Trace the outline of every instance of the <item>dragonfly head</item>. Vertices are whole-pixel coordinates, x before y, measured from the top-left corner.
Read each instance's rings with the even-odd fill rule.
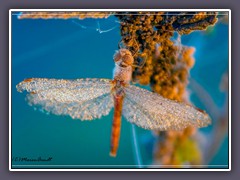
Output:
[[[114,58],[115,64],[116,62],[119,66],[124,67],[132,66],[134,62],[134,59],[131,52],[129,50],[125,49],[118,49],[120,50],[115,52],[117,53],[114,54]]]

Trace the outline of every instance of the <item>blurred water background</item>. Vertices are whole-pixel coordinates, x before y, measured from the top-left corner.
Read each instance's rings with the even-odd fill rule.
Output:
[[[34,165],[20,167],[41,168],[85,168],[98,167],[102,168],[109,167],[132,168],[136,167],[135,150],[133,142],[132,126],[123,117],[120,142],[117,158],[113,158],[109,156],[110,145],[111,125],[113,111],[107,116],[97,120],[89,121],[72,120],[70,117],[64,116],[48,115],[39,111],[28,105],[23,94],[17,92],[16,85],[21,81],[27,78],[37,77],[42,78],[62,78],[66,79],[87,78],[112,78],[112,71],[114,66],[113,55],[121,38],[120,34],[119,23],[116,22],[117,18],[112,16],[107,19],[64,20],[58,19],[40,20],[26,19],[20,20],[13,14],[12,19],[12,125],[12,157],[45,158],[52,157],[51,162],[26,162],[12,161],[13,165]],[[190,73],[192,79],[205,89],[214,101],[215,104],[221,112],[226,98],[226,93],[221,92],[219,88],[223,74],[227,72],[228,66],[228,23],[218,22],[215,26],[210,28],[206,31],[197,31],[190,34],[182,36],[182,45],[195,46],[195,65]],[[153,162],[153,157],[151,153],[154,144],[152,132],[136,127],[136,132],[142,163],[146,167]],[[228,133],[221,140],[221,146],[208,163],[210,165],[228,165]],[[194,105],[209,112],[201,98],[190,82],[189,88],[191,93],[191,99]],[[206,134],[211,132],[215,123],[212,126],[199,130]],[[113,29],[107,32],[100,33],[96,30],[100,27],[101,30]],[[38,164],[44,166],[33,166]],[[46,166],[48,165],[58,165],[56,166]],[[17,166],[13,168],[21,168]]]

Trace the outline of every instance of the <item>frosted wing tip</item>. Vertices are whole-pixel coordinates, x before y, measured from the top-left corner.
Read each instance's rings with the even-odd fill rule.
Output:
[[[20,92],[24,92],[22,91],[27,90],[29,92],[33,91],[29,88],[31,87],[27,87],[30,85],[27,85],[35,79],[31,78],[28,78],[26,79],[25,79],[21,82],[16,85],[17,91]]]
[[[22,86],[22,82],[20,82],[20,83],[16,85],[16,88],[18,92],[23,92],[23,90],[24,90]]]

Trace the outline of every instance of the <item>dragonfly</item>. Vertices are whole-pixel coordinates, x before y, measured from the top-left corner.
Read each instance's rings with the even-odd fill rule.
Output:
[[[198,128],[208,126],[211,122],[211,118],[206,112],[185,103],[167,99],[158,94],[136,86],[131,83],[134,60],[131,51],[125,48],[121,48],[116,51],[113,58],[115,63],[115,66],[113,72],[113,79],[91,78],[69,80],[63,79],[33,78],[26,79],[19,83],[16,87],[19,92],[27,91],[27,94],[26,98],[30,105],[35,106],[47,112],[58,115],[69,115],[72,119],[89,120],[98,119],[109,114],[112,108],[114,108],[110,146],[110,156],[116,157],[119,144],[121,125],[121,120],[122,116],[131,123],[145,129],[152,130],[166,131],[169,130],[182,130],[190,126],[196,127]]]

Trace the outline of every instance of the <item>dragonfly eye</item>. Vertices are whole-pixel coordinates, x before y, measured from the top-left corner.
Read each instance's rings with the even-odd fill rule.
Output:
[[[114,61],[115,62],[117,62],[122,59],[120,58],[122,57],[120,52],[118,51],[116,51],[113,57]]]
[[[121,65],[123,66],[127,66],[131,65],[130,66],[134,63],[134,59],[130,51],[126,49],[119,49],[121,50],[117,51],[116,52],[114,55],[114,61],[117,62],[121,61]]]
[[[122,60],[123,58],[123,63],[131,66],[134,62],[134,60],[133,56],[129,55],[127,55],[123,56]]]

